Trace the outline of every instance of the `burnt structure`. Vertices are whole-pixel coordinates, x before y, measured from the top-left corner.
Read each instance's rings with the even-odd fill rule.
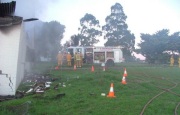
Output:
[[[16,1],[13,1],[9,3],[0,3],[0,27],[4,27],[13,25],[18,24],[22,22],[23,18],[18,16],[14,16],[14,14],[16,6]]]
[[[15,11],[16,3],[17,2],[13,1],[9,3],[0,3],[0,17],[11,15],[13,15]]]

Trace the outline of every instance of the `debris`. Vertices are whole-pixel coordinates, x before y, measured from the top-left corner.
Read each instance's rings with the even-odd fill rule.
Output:
[[[50,85],[46,84],[45,83],[45,88],[50,88]]]
[[[105,93],[101,93],[101,96],[106,96],[106,94]]]
[[[53,82],[46,82],[45,85],[46,90],[48,88],[50,88],[50,84]]]
[[[59,79],[57,78],[51,78],[52,83],[53,82]]]
[[[62,86],[65,87],[66,87],[65,83],[64,81]]]
[[[59,86],[59,84],[56,84],[53,89],[57,90]]]
[[[24,91],[21,91],[17,90],[16,93],[15,97],[17,98],[17,99],[25,97],[24,96]]]
[[[38,94],[43,94],[44,92],[44,90],[37,89],[36,92]]]
[[[95,93],[91,93],[88,95],[92,96],[96,96],[96,94]]]
[[[49,85],[53,83],[51,82],[46,82],[46,84],[50,84]]]
[[[31,88],[25,93],[29,93],[33,92],[33,88]]]

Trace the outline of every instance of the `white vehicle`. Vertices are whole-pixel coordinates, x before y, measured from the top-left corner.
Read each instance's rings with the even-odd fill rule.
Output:
[[[83,59],[85,63],[104,63],[109,66],[113,66],[116,63],[120,63],[124,61],[123,56],[122,47],[74,47],[70,46],[72,47],[68,47],[68,53],[69,51],[73,58],[76,51],[77,52],[81,52],[83,55]]]

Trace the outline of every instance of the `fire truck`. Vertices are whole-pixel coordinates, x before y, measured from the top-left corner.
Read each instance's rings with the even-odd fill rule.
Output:
[[[115,63],[120,63],[124,61],[122,49],[122,47],[79,47],[81,46],[74,47],[70,46],[72,47],[68,47],[67,50],[71,54],[72,58],[72,64],[74,61],[74,57],[75,53],[81,52],[83,56],[83,59],[84,63],[92,64],[93,63],[98,64],[98,63],[102,64],[103,63],[107,65],[108,66],[114,66]]]

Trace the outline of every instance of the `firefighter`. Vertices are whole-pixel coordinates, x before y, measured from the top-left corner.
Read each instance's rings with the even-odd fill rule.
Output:
[[[74,65],[76,65],[77,67],[77,62],[76,58],[77,52],[75,52],[74,57]]]
[[[174,65],[174,61],[173,54],[170,59],[170,66],[173,66]]]
[[[62,64],[63,55],[60,50],[59,52],[56,58],[57,58],[58,64],[58,69]]]
[[[81,52],[80,53],[80,67],[83,66],[83,56]]]
[[[79,51],[76,55],[76,61],[77,67],[81,67],[80,62],[80,53]]]
[[[69,66],[71,66],[71,59],[72,57],[69,51],[67,55],[66,54],[67,64]]]

